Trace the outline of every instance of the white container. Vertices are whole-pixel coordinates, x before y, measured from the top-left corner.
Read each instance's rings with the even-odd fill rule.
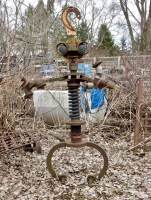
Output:
[[[37,113],[43,116],[44,121],[48,124],[54,124],[52,125],[59,124],[63,124],[69,119],[68,102],[68,91],[64,91],[52,90],[49,91],[45,90],[37,90],[36,92],[35,90],[33,96],[34,106]]]
[[[69,120],[68,99],[68,91],[54,90],[46,91],[48,90],[36,90],[38,91],[34,91],[33,97],[34,105],[35,109],[38,114],[43,116],[44,121],[48,124],[54,125],[61,124],[65,124],[65,121]],[[105,98],[105,102],[103,106],[99,108],[93,109],[91,109],[88,113],[82,112],[81,113],[81,118],[90,122],[98,123],[100,121],[104,118],[104,115],[106,111],[107,106],[107,102]],[[91,107],[91,100],[90,95],[91,94],[87,95],[89,107]]]

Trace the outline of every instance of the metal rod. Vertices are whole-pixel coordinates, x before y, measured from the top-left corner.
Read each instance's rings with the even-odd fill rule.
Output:
[[[140,121],[140,111],[139,113],[140,109],[140,105],[142,100],[142,93],[143,83],[143,79],[141,79],[143,78],[139,79],[138,88],[138,95],[137,99],[136,112],[136,119],[135,126],[134,141],[134,146],[133,153],[136,154],[137,152],[137,148],[139,137]]]

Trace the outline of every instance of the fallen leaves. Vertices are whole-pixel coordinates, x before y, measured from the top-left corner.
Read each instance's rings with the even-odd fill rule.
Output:
[[[102,146],[108,155],[109,161],[109,167],[106,175],[100,180],[96,180],[90,187],[88,184],[86,179],[89,174],[97,174],[102,166],[102,159],[100,154],[94,149],[86,147],[82,148],[63,148],[55,152],[53,158],[52,158],[55,171],[58,175],[62,174],[66,175],[66,182],[64,183],[60,182],[57,178],[52,178],[47,169],[46,160],[48,153],[54,144],[61,142],[55,138],[47,131],[44,138],[41,142],[42,148],[42,154],[24,152],[22,149],[17,150],[8,155],[4,155],[0,162],[0,175],[1,179],[0,186],[0,198],[3,200],[8,200],[17,199],[24,200],[28,199],[33,200],[59,200],[63,199],[84,200],[107,199],[111,200],[126,199],[132,200],[143,199],[147,200],[151,199],[151,177],[150,179],[151,171],[151,152],[147,152],[144,157],[134,156],[132,151],[127,151],[132,145],[134,141],[127,142],[124,138],[120,140],[115,139],[111,146],[111,140],[107,140],[99,134],[97,128],[94,128],[90,138],[88,133],[84,138],[89,138],[89,140]],[[65,133],[60,134],[60,137],[65,139]]]

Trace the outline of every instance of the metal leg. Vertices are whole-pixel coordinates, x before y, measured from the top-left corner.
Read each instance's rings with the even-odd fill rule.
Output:
[[[98,175],[98,179],[101,179],[105,174],[108,168],[108,158],[104,150],[99,146],[91,142],[83,142],[85,141],[78,143],[73,143],[69,141],[61,143],[60,143],[54,146],[50,151],[47,157],[47,166],[48,170],[52,176],[53,177],[57,177],[57,176],[54,169],[53,168],[51,160],[54,152],[58,149],[64,147],[72,147],[77,148],[86,146],[91,147],[96,149],[100,152],[103,157],[104,161],[104,165],[102,170],[100,170],[100,173]],[[89,175],[87,179],[88,183],[92,183],[95,179],[97,177]]]
[[[48,170],[52,176],[53,177],[57,177],[57,176],[53,168],[51,160],[54,152],[58,149],[64,147],[66,147],[66,143],[64,142],[62,143],[60,143],[56,145],[53,147],[52,148],[49,153],[47,157],[47,166]]]
[[[108,168],[108,158],[105,152],[101,147],[96,144],[91,142],[87,142],[87,146],[90,147],[97,149],[101,154],[103,157],[104,161],[104,165],[102,170],[100,170],[100,173],[98,175],[98,179],[100,179],[105,175]],[[88,179],[87,177],[88,183],[90,179],[90,181],[94,181],[92,179],[96,180],[95,179],[95,177],[93,178],[92,176],[88,176]]]

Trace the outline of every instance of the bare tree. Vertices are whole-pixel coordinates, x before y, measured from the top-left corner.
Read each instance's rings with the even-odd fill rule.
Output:
[[[14,75],[12,71],[12,67],[16,67],[16,55],[16,51],[18,44],[16,41],[16,35],[18,28],[19,23],[20,25],[20,18],[22,14],[21,9],[22,5],[21,1],[14,0],[10,2],[10,1],[5,0],[0,3],[1,8],[0,13],[1,11],[0,18],[1,23],[0,30],[2,35],[1,36],[0,41],[3,45],[4,50],[2,49],[0,53],[1,61],[1,65],[3,60],[5,62],[3,66],[2,72],[2,80],[0,90],[1,88],[0,94],[1,92],[0,99],[0,120],[7,130],[12,130],[12,126],[15,122],[16,112],[14,109],[15,101],[17,101],[17,97],[19,96],[16,92],[16,88],[18,88],[18,83],[20,79],[19,74]]]
[[[125,0],[119,0],[121,8],[123,12],[127,25],[129,31],[130,39],[131,39],[132,51],[135,52],[137,48],[136,47],[136,38],[140,37],[139,38],[140,42],[140,52],[141,50],[144,54],[145,53],[150,51],[150,46],[151,38],[150,40],[151,33],[150,28],[151,30],[151,1],[143,0],[137,1],[139,0],[134,0],[129,3],[129,1]]]

